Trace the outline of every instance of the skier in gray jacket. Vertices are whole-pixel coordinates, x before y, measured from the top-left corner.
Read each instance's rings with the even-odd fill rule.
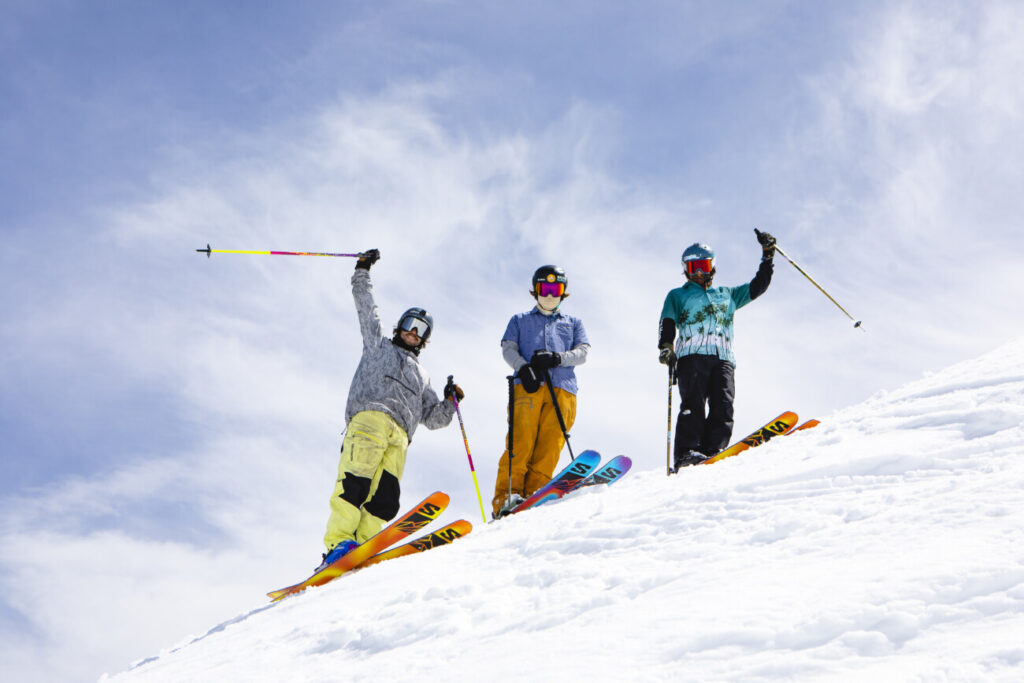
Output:
[[[431,430],[449,426],[455,410],[452,394],[461,400],[465,395],[457,385],[449,383],[444,389],[444,399],[439,399],[418,357],[433,329],[433,318],[422,308],[412,308],[403,313],[391,337],[385,336],[373,295],[369,269],[381,256],[374,248],[358,260],[351,282],[363,343],[363,353],[351,384],[346,411],[346,435],[343,442],[337,480],[330,502],[331,511],[324,540],[327,549],[322,566],[333,562],[378,532],[386,521],[396,516],[399,510],[400,483],[408,446],[417,426],[422,423]]]

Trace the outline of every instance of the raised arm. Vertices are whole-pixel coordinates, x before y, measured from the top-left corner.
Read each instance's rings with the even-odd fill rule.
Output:
[[[352,291],[360,326],[364,347],[368,348],[378,345],[383,335],[383,329],[373,294],[373,289],[369,271],[371,266],[380,258],[379,250],[371,249],[361,258],[357,262],[351,279]]]

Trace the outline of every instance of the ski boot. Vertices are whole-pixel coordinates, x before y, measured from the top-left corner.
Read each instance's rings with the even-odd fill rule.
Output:
[[[676,459],[672,473],[676,473],[683,467],[700,464],[707,460],[708,456],[701,452],[695,450],[691,450]]]
[[[514,492],[502,505],[499,509],[497,513],[492,514],[492,520],[497,520],[508,515],[519,505],[525,500],[522,496]]]
[[[359,545],[354,540],[346,540],[340,542],[332,549],[328,552],[322,555],[323,560],[319,567],[314,571],[319,571],[342,557]]]

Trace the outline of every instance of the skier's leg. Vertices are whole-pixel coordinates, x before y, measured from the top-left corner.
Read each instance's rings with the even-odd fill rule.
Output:
[[[542,406],[536,445],[526,473],[525,482],[525,497],[530,495],[550,481],[557,467],[561,452],[565,444],[565,438],[551,399],[550,392],[543,390],[544,401]],[[571,430],[576,414],[576,396],[566,391],[556,387],[554,391],[567,430]]]
[[[403,473],[408,445],[408,439],[404,431],[394,422],[389,437],[389,442],[380,467],[375,475],[372,483],[368,500],[364,503],[360,520],[356,530],[355,539],[358,543],[362,543],[379,532],[385,523],[397,516],[400,509],[400,481]]]
[[[705,454],[713,455],[723,450],[729,445],[734,425],[733,412],[735,392],[735,366],[727,361],[719,360],[713,368],[710,376],[708,398],[709,412],[703,435],[702,450]]]
[[[705,403],[707,396],[707,356],[695,355],[685,355],[677,360],[676,377],[680,395],[680,410],[677,420],[674,447],[674,463],[677,467],[691,450],[700,450],[703,434],[706,411]]]
[[[513,494],[524,495],[524,485],[527,469],[527,464],[533,453],[536,444],[540,411],[541,393],[528,394],[520,385],[516,385],[513,392],[514,412],[513,438],[515,451],[511,459],[511,488]],[[506,449],[499,462],[492,506],[493,511],[496,515],[506,501],[509,493],[509,455],[506,435]]]
[[[340,457],[337,480],[330,501],[330,514],[324,539],[328,551],[343,540],[355,540],[356,531],[362,515],[361,508],[370,496],[380,469],[389,440],[388,433],[393,420],[385,414],[377,411],[362,411],[354,416],[349,422]]]

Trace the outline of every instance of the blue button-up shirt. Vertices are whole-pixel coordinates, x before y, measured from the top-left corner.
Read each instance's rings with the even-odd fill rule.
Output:
[[[563,353],[589,343],[583,324],[578,318],[557,311],[549,316],[541,313],[535,306],[531,311],[514,315],[510,320],[501,341],[516,341],[521,356],[528,361],[538,350],[546,350],[557,353]],[[579,390],[573,366],[558,366],[549,370],[553,385],[575,395]]]

